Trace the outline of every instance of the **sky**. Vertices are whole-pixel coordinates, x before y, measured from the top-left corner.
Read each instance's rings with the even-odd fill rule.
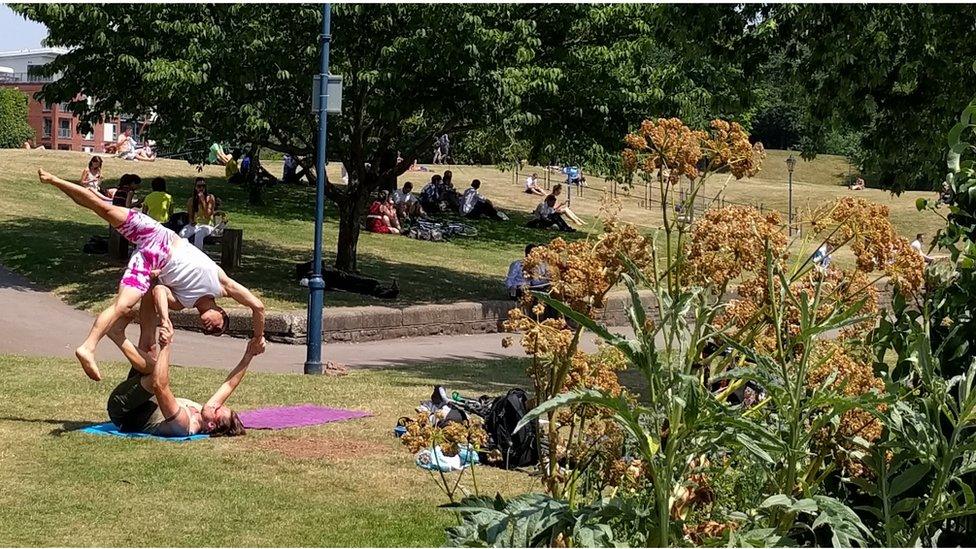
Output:
[[[0,4],[0,51],[4,51],[24,49],[35,49],[41,47],[41,42],[47,35],[47,30],[44,25],[26,20],[19,15],[14,13],[6,4]]]

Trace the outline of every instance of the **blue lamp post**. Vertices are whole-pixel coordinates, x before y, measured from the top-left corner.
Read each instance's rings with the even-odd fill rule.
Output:
[[[326,160],[327,122],[329,51],[331,39],[331,4],[326,2],[323,6],[323,29],[320,38],[322,45],[320,72],[321,81],[317,106],[319,115],[319,124],[316,163],[317,180],[314,234],[314,249],[312,266],[313,270],[308,284],[309,292],[307,327],[307,353],[304,369],[304,374],[322,374],[321,352],[322,318],[325,285],[322,275],[322,242],[324,207],[324,196]]]

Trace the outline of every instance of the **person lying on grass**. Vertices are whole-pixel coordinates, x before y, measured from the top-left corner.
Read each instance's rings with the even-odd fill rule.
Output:
[[[238,414],[224,404],[243,379],[254,356],[249,345],[241,360],[210,399],[203,406],[189,399],[175,397],[170,387],[169,374],[171,351],[173,340],[172,334],[163,330],[161,334],[158,355],[153,359],[152,354],[136,355],[135,360],[130,360],[132,367],[129,376],[114,389],[107,402],[107,410],[110,420],[120,431],[125,432],[178,437],[202,434],[213,436],[235,436],[244,435],[245,431]],[[166,303],[166,294],[154,292],[155,301]]]
[[[260,354],[265,348],[264,330],[265,318],[263,303],[246,288],[232,279],[203,252],[142,212],[104,203],[86,188],[69,182],[42,170],[37,171],[41,182],[55,186],[80,206],[87,208],[106,221],[136,247],[121,280],[115,302],[97,317],[85,342],[74,352],[85,372],[92,380],[99,381],[101,377],[95,358],[96,347],[107,332],[120,319],[130,314],[133,308],[150,288],[152,274],[158,272],[159,283],[169,287],[175,297],[173,308],[197,308],[205,334],[219,336],[228,329],[228,315],[216,303],[216,298],[228,296],[252,310],[253,336],[247,345],[252,354]]]

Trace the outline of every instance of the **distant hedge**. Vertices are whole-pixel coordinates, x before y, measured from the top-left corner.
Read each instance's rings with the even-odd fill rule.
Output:
[[[0,88],[0,148],[21,148],[25,142],[33,138],[35,132],[28,122],[28,96],[19,90],[11,88]]]

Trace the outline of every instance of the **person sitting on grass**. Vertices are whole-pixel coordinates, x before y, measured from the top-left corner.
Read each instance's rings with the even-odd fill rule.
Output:
[[[477,219],[483,216],[492,219],[503,221],[509,220],[504,213],[500,212],[493,206],[492,202],[479,193],[481,182],[477,179],[472,181],[470,188],[466,190],[461,200],[460,213],[464,216],[470,219]]]
[[[244,356],[204,406],[189,399],[175,397],[170,387],[169,374],[172,343],[172,333],[165,342],[161,335],[158,353],[155,359],[133,361],[129,376],[112,391],[107,403],[107,410],[110,420],[121,432],[142,433],[166,437],[180,437],[202,434],[213,436],[240,436],[246,433],[238,414],[224,404],[243,379],[254,356],[249,347],[245,352]]]
[[[242,153],[241,149],[235,148],[232,152],[229,160],[225,164],[225,177],[228,183],[235,184],[239,184],[243,182],[243,178],[238,163]]]
[[[367,216],[367,231],[382,234],[400,234],[399,223],[394,206],[393,206],[387,191],[380,191],[378,198],[373,202],[369,208]]]
[[[525,186],[525,194],[534,194],[540,196],[544,196],[546,195],[545,191],[538,186],[538,177],[536,173],[534,173],[526,179]]]
[[[214,226],[214,215],[216,208],[216,198],[208,192],[206,182],[203,177],[197,177],[195,181],[195,187],[193,195],[187,200],[186,209],[190,222],[180,231],[180,236],[189,240],[199,249],[203,250],[205,238],[213,232]]]
[[[89,189],[102,200],[110,200],[111,198],[102,193],[101,186],[103,180],[102,167],[103,161],[101,157],[97,156],[92,156],[89,161],[87,167],[83,170],[81,178],[81,185]]]
[[[396,208],[398,217],[402,222],[406,222],[412,219],[425,218],[426,214],[417,197],[412,194],[413,186],[412,182],[404,182],[402,190],[395,190],[393,194],[393,201]]]
[[[111,198],[112,205],[127,208],[137,208],[141,206],[135,196],[136,190],[141,186],[142,178],[135,174],[123,174],[118,183],[117,187],[108,189],[107,193]]]
[[[540,265],[536,272],[528,276],[524,269],[524,258],[515,261],[511,263],[506,277],[505,284],[511,298],[516,300],[520,298],[528,291],[545,291],[551,288],[551,283],[548,278],[548,272],[544,265]],[[532,250],[538,246],[535,244],[529,244],[525,247],[524,254],[525,258],[529,257]]]
[[[424,186],[420,193],[419,202],[421,206],[426,212],[433,213],[442,212],[444,208],[442,195],[444,191],[442,179],[441,175],[436,174],[431,177],[430,182]]]
[[[229,323],[227,313],[216,304],[216,299],[227,296],[252,310],[253,337],[247,344],[253,355],[260,354],[265,346],[264,332],[265,316],[263,303],[246,288],[232,279],[205,254],[156,221],[137,210],[108,204],[95,197],[89,190],[39,169],[38,176],[41,183],[53,185],[80,206],[91,211],[106,221],[124,237],[137,246],[121,279],[115,301],[97,317],[84,343],[76,349],[75,354],[87,376],[98,382],[101,378],[95,358],[96,347],[109,330],[122,318],[130,315],[134,307],[150,288],[151,277],[155,274],[160,283],[168,287],[174,297],[172,308],[196,308],[205,334],[220,335],[226,331]]]
[[[549,194],[537,207],[533,213],[533,218],[526,223],[526,227],[533,228],[550,228],[554,226],[559,230],[565,232],[575,232],[576,230],[568,225],[559,213],[555,211],[556,201],[556,196]]]
[[[231,160],[231,156],[224,152],[223,147],[220,143],[215,142],[210,146],[208,157],[208,163],[212,164],[225,165]]]
[[[447,210],[460,213],[461,203],[461,193],[459,193],[453,184],[453,172],[450,170],[445,170],[442,180],[442,193],[441,197],[446,206]]]
[[[116,155],[125,160],[134,160],[136,155],[136,146],[134,138],[132,136],[132,128],[127,126],[119,136],[116,142]]]
[[[168,222],[173,210],[173,200],[171,195],[167,191],[166,182],[164,178],[160,177],[155,177],[151,183],[152,191],[143,200],[142,211],[154,220],[164,224]]]
[[[571,210],[566,202],[560,202],[555,207],[555,211],[560,214],[565,215],[578,225],[585,225],[585,223]],[[558,200],[563,188],[562,184],[555,184],[552,188],[551,195]]]
[[[149,141],[142,146],[136,149],[135,161],[153,162],[157,159],[157,155],[153,148],[154,144],[154,141]]]

